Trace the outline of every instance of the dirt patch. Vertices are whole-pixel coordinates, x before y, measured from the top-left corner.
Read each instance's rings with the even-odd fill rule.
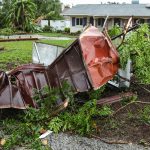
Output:
[[[138,99],[142,101],[145,101],[150,102],[150,93],[146,90],[149,90],[150,92],[150,85],[142,85],[138,86],[135,86],[133,87],[134,91],[137,91]]]
[[[102,138],[112,139],[118,141],[116,140],[121,140],[133,143],[140,144],[147,146],[150,146],[150,124],[148,123],[143,122],[141,119],[141,113],[148,104],[134,103],[126,107],[120,111],[112,117],[104,119],[99,118],[98,122],[97,120],[97,125],[98,131],[97,135]],[[133,92],[137,93],[138,99],[138,101],[149,102],[150,102],[150,93],[145,90],[139,86],[136,86],[132,85],[130,90]],[[115,89],[109,88],[107,90],[107,96],[110,95],[112,96],[113,95],[119,92],[119,89],[117,92]],[[122,106],[121,102],[118,103],[114,104],[113,103],[112,107],[114,110],[115,111]],[[150,90],[150,85],[145,85],[142,87],[144,87],[149,90]],[[103,95],[106,96],[105,94]]]

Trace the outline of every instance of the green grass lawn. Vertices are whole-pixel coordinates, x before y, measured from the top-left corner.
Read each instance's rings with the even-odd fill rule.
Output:
[[[50,37],[67,37],[74,38],[79,36],[69,35],[71,34],[58,33],[42,32],[38,32],[40,33],[34,33],[36,34]]]
[[[0,52],[0,70],[9,70],[17,66],[22,64],[31,63],[32,61],[32,45],[33,41],[16,41],[14,42],[0,42],[0,47],[4,47],[6,49],[2,52]],[[72,41],[73,40],[63,40],[65,41],[59,40],[50,40],[52,41],[46,40],[41,40],[37,42],[40,42],[49,44],[58,45],[63,47],[67,47]]]
[[[70,45],[74,40],[40,40],[37,42],[39,42],[47,44],[55,45],[60,46],[65,48],[66,47]]]

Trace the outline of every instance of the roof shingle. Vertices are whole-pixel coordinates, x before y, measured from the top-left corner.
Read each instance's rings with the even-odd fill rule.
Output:
[[[64,16],[74,16],[78,15],[91,16],[107,16],[107,15],[111,17],[112,16],[136,16],[140,17],[144,16],[146,17],[150,17],[150,7],[145,7],[148,5],[144,4],[80,4],[75,6],[63,13]]]

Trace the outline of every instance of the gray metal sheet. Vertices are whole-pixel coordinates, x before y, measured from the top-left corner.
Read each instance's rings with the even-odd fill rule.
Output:
[[[33,63],[38,64],[44,64],[46,66],[50,65],[61,53],[64,49],[63,47],[56,46],[47,44],[39,43],[35,43],[37,42],[33,43],[33,48],[32,59]]]

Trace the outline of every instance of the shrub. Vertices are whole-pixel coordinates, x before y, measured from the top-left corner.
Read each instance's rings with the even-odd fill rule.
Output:
[[[101,96],[105,89],[105,86],[100,87],[99,89],[90,91],[89,94],[90,99],[94,99],[99,100]]]
[[[0,30],[0,35],[11,35],[16,31],[13,29],[9,28],[5,28]]]
[[[93,118],[94,116],[105,117],[109,116],[112,112],[112,110],[107,106],[103,106],[102,108],[98,108],[97,105],[96,100],[91,100],[87,102],[77,110],[72,112],[68,111],[65,112],[51,120],[49,124],[49,128],[51,129],[57,133],[61,131],[67,131],[65,130],[73,131],[82,135],[88,134],[92,132],[95,129],[94,126],[95,123]],[[58,126],[55,126],[56,125]]]
[[[81,33],[81,31],[77,31],[76,33],[75,31],[75,35],[80,35]]]
[[[140,119],[143,123],[148,124],[150,125],[150,106],[145,106],[143,110],[141,110]]]
[[[43,31],[48,32],[53,32],[54,31],[53,27],[49,26],[44,26]]]
[[[70,33],[70,28],[65,28],[64,31],[66,33]]]
[[[62,33],[63,31],[58,29],[57,28],[56,33]]]

